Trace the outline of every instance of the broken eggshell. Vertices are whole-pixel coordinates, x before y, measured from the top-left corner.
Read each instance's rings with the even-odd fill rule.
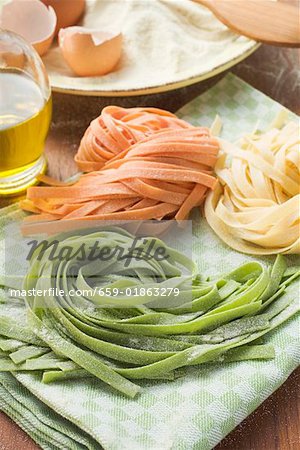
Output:
[[[65,28],[77,24],[83,13],[85,9],[85,5],[86,1],[84,0],[40,0],[47,6],[51,6],[54,10],[56,14],[57,18],[57,23],[56,27],[55,34],[57,34],[60,28]]]
[[[59,33],[59,44],[64,58],[70,68],[79,76],[100,76],[108,73],[112,71],[120,59],[122,47],[122,33],[105,32],[81,27],[68,27],[70,28],[61,29]]]
[[[2,7],[0,18],[0,27],[15,32],[21,36],[33,46],[40,56],[46,53],[52,42],[56,25],[56,15],[52,7],[47,7],[38,0],[11,0]]]

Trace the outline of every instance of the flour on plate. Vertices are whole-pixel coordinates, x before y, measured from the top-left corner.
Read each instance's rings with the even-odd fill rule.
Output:
[[[123,55],[119,64],[113,72],[105,76],[93,78],[84,78],[76,77],[67,66],[56,44],[43,59],[49,74],[51,83],[54,87],[87,90],[126,90],[147,88],[177,82],[207,73],[239,57],[254,47],[257,43],[232,32],[216,19],[208,9],[190,0],[88,0],[86,12],[83,22],[84,26],[101,30],[121,30],[124,36]]]

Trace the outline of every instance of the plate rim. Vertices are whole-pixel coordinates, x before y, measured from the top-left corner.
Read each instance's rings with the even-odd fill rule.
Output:
[[[159,86],[141,88],[125,90],[87,90],[72,88],[63,88],[51,84],[51,79],[50,82],[52,92],[73,95],[108,97],[124,97],[139,96],[162,93],[186,87],[213,77],[229,69],[244,60],[256,51],[262,44],[258,42],[254,42],[253,46],[240,55],[225,63],[221,64],[210,71],[202,74],[178,81],[164,84]]]

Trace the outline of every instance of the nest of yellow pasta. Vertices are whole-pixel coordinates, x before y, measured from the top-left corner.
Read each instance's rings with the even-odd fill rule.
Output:
[[[273,128],[264,133],[256,133],[244,136],[238,146],[225,141],[221,141],[222,152],[215,168],[219,181],[219,187],[209,194],[205,205],[205,212],[207,221],[219,237],[231,247],[244,253],[257,254],[300,253],[299,223],[300,175],[299,129],[296,123],[290,122],[281,129]]]

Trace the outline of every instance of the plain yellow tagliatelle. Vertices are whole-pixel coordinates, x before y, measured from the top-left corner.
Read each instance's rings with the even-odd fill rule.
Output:
[[[263,134],[257,133],[245,136],[238,145],[234,145],[221,139],[221,153],[215,169],[219,179],[218,187],[208,195],[205,205],[205,213],[208,223],[220,238],[231,247],[241,252],[253,254],[300,253],[300,176],[299,169],[300,165],[299,132],[298,124],[291,122],[280,129],[273,128]]]

